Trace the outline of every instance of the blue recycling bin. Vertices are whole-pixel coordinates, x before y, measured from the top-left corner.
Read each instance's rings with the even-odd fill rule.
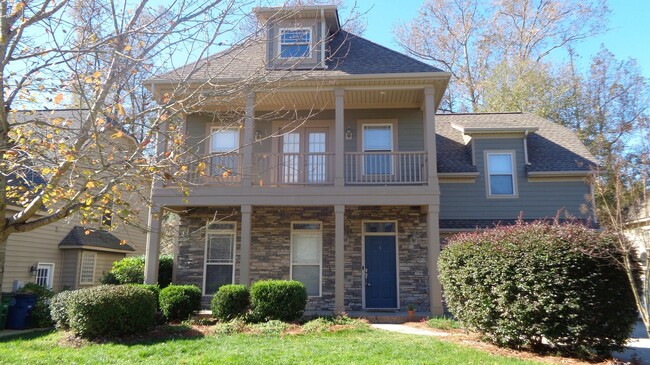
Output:
[[[30,315],[36,303],[37,296],[29,294],[16,294],[9,305],[6,321],[6,328],[11,329],[16,329],[20,330],[29,328],[30,322]]]

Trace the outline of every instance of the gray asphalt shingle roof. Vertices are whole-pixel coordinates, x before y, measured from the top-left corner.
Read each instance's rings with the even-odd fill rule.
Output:
[[[330,55],[326,61],[327,69],[287,70],[265,68],[266,52],[266,43],[264,39],[252,39],[223,51],[191,64],[157,76],[152,79],[175,79],[181,77],[186,77],[191,73],[190,79],[199,80],[216,79],[253,79],[262,77],[266,81],[273,81],[287,76],[326,77],[367,74],[437,72],[443,72],[442,70],[348,32],[340,29],[327,44]]]
[[[75,226],[63,239],[59,244],[59,246],[78,246],[79,248],[92,247],[118,250],[125,251],[135,251],[132,247],[126,244],[120,244],[120,239],[107,231],[97,230],[90,230],[80,226]],[[86,234],[87,229],[90,234]]]
[[[596,160],[584,145],[572,131],[565,127],[543,118],[529,113],[485,113],[483,114],[444,114],[436,115],[436,119],[438,154],[437,158],[438,166],[438,172],[476,172],[476,167],[471,164],[470,145],[463,142],[462,132],[452,126],[457,125],[467,128],[518,128],[527,127],[538,128],[537,132],[529,134],[527,138],[529,166],[526,171],[533,172],[590,171],[596,164]]]

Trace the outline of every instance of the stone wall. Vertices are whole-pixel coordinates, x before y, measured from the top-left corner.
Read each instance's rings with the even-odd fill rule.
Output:
[[[347,311],[362,310],[362,220],[396,220],[398,229],[399,287],[399,304],[403,308],[412,303],[420,311],[429,311],[427,255],[427,237],[426,216],[419,207],[347,207],[345,214],[345,292],[344,303]],[[309,298],[307,311],[334,311],[335,223],[333,207],[253,207],[252,214],[250,277],[252,282],[265,279],[290,279],[291,221],[321,221],[323,231],[322,276],[322,296]],[[241,218],[238,207],[220,207],[216,208],[198,208],[181,215],[179,246],[177,251],[176,284],[194,284],[202,288],[205,246],[205,228],[207,220],[215,218],[227,221],[237,221],[236,269],[235,282],[239,282]],[[208,309],[211,296],[204,296],[203,306]]]

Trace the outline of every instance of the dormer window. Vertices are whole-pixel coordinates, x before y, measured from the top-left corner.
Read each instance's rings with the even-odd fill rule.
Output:
[[[311,41],[312,37],[310,28],[293,28],[289,29],[280,29],[280,59],[297,58],[307,58],[311,57]]]

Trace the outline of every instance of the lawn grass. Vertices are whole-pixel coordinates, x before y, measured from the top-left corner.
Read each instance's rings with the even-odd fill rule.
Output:
[[[204,337],[152,340],[130,343],[119,343],[85,344],[77,348],[59,344],[64,335],[60,332],[42,332],[11,338],[0,338],[0,363],[7,364],[205,364],[326,364],[515,364],[534,364],[527,361],[490,354],[426,336],[412,336],[370,329],[354,330],[298,335],[209,335]]]

